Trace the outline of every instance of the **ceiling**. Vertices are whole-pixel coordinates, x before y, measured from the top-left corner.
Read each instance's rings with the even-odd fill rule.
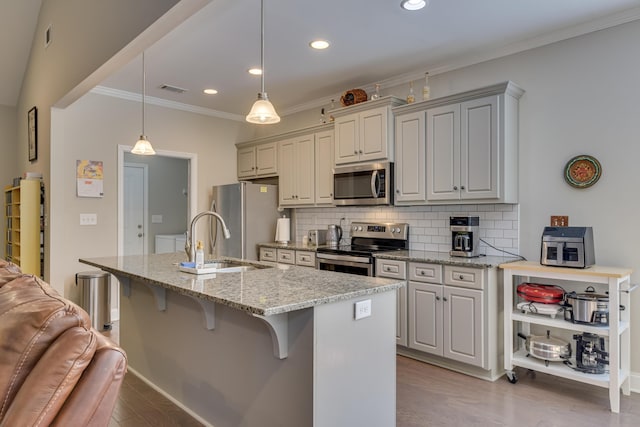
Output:
[[[382,88],[420,78],[428,71],[432,75],[463,66],[553,42],[640,18],[640,0],[431,0],[428,7],[414,13],[400,9],[400,0],[325,0],[319,1],[265,0],[265,84],[269,97],[281,115],[325,104],[349,88],[364,88],[369,92],[375,83],[382,83]],[[248,112],[260,89],[260,78],[247,73],[248,68],[260,65],[260,0],[215,0],[146,51],[146,93],[152,103],[157,98],[196,107],[210,114],[242,119]],[[140,94],[142,83],[142,60],[138,57],[102,83],[99,90],[117,94]],[[314,51],[307,44],[314,38],[325,38],[332,44],[326,51]],[[6,3],[39,4],[37,0],[0,0],[0,24],[4,23]],[[179,94],[159,89],[164,84],[184,88],[187,92]],[[205,87],[219,90],[217,95],[205,95],[202,91]],[[15,66],[22,71],[25,65],[23,61]],[[3,62],[0,77],[6,77]],[[1,45],[3,55],[8,46]]]

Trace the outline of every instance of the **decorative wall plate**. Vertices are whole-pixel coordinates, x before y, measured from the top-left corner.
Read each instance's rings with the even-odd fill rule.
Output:
[[[576,188],[587,188],[595,184],[599,179],[602,173],[602,168],[600,162],[592,156],[588,155],[580,155],[569,160],[565,167],[564,176],[568,184]]]

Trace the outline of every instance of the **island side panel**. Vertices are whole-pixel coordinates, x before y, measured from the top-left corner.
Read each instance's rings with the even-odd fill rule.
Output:
[[[266,425],[299,427],[312,425],[313,403],[313,309],[307,309],[289,313],[289,349],[287,359],[280,360],[274,357],[272,341],[266,323],[244,312],[216,304],[215,329],[207,330],[204,326],[204,317],[199,305],[193,299],[171,291],[166,292],[166,311],[158,311],[151,291],[142,283],[132,281],[130,297],[121,295],[120,341],[127,354],[130,367],[149,381],[215,427],[234,427]]]
[[[395,339],[396,293],[392,291],[374,294],[350,300],[317,306],[314,313],[315,344],[314,371],[314,427],[356,426],[383,427],[395,426],[396,418],[396,348]],[[354,320],[355,302],[371,299],[371,317]]]

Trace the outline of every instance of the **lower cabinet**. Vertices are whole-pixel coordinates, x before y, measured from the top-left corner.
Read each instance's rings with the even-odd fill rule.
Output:
[[[409,334],[408,347],[468,364],[486,368],[484,329],[483,279],[482,270],[445,265],[410,263],[408,292]],[[466,278],[461,287],[457,285]],[[442,268],[445,272],[443,281]]]
[[[396,342],[398,345],[407,346],[407,287],[403,287],[396,290],[397,305],[396,324]],[[382,259],[376,259],[376,276],[395,279],[406,280],[406,261]]]
[[[408,286],[397,290],[397,345],[407,348],[403,350],[399,347],[399,353],[413,356],[426,361],[431,361],[427,355],[435,355],[445,360],[459,362],[481,369],[484,374],[473,371],[473,375],[494,379],[501,375],[497,361],[497,315],[489,311],[489,307],[496,307],[496,299],[498,284],[495,268],[474,268],[432,263],[412,262],[384,259],[376,259],[376,276],[398,279],[408,279]],[[446,364],[441,366],[450,367]]]
[[[315,252],[311,251],[266,247],[260,247],[260,261],[271,262],[311,267],[315,268]]]

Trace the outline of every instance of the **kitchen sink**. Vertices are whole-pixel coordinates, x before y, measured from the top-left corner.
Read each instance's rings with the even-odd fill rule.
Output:
[[[209,260],[204,262],[204,266],[200,268],[195,268],[195,263],[185,262],[181,263],[179,266],[180,271],[195,274],[229,273],[245,272],[257,269],[270,268],[270,266],[266,266],[248,263],[240,261],[222,260]]]

